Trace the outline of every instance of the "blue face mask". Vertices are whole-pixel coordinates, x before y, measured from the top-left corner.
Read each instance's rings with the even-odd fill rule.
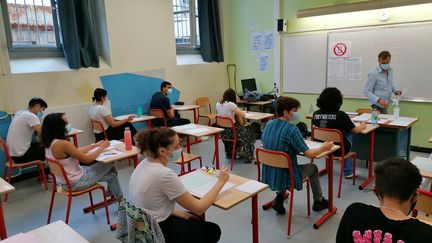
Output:
[[[172,88],[169,88],[168,91],[168,95],[172,93]]]
[[[381,69],[386,71],[387,70],[390,68],[390,64],[380,64]]]
[[[172,152],[171,151],[172,155],[168,160],[169,162],[173,162],[179,160],[181,156],[182,150],[180,147],[179,149]]]
[[[40,120],[43,116],[43,112],[41,111],[39,111],[37,115],[37,116]]]
[[[299,113],[297,112],[293,112],[292,116],[291,117],[290,121],[295,121],[299,120]]]
[[[70,133],[72,131],[72,127],[71,123],[67,123],[65,127],[66,133]]]

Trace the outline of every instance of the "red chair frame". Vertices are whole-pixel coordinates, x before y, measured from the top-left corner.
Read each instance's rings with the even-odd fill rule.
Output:
[[[340,198],[342,185],[342,181],[344,165],[345,159],[352,157],[353,159],[353,176],[352,181],[355,186],[356,172],[356,163],[357,153],[351,151],[347,154],[345,154],[344,139],[343,134],[339,130],[335,129],[325,128],[321,128],[316,126],[312,126],[312,140],[320,140],[326,142],[334,142],[340,144],[341,156],[334,156],[334,160],[337,160],[341,161],[340,175],[339,179],[338,192],[338,198]],[[328,172],[326,167],[327,173],[334,173],[332,172]]]
[[[216,125],[220,127],[232,129],[233,131],[233,139],[227,139],[223,137],[220,138],[224,141],[232,142],[233,144],[233,146],[231,158],[231,171],[233,168],[233,166],[236,153],[238,139],[237,141],[237,132],[233,122],[231,118],[217,115],[216,118]],[[215,156],[215,155],[214,154],[213,162],[214,164]]]
[[[72,191],[71,185],[66,172],[62,164],[57,160],[46,157],[50,170],[54,180],[52,193],[48,215],[47,224],[49,224],[51,219],[52,211],[56,192],[57,192],[56,176],[61,175],[65,180],[68,190],[62,193],[58,192],[59,193],[68,196],[68,201],[65,224],[68,224],[69,220],[71,206],[73,197],[79,196],[84,194],[89,193],[90,203],[91,204],[90,208],[93,214],[95,214],[94,208],[95,209],[92,196],[92,191],[97,190],[101,190],[103,194],[106,215],[107,219],[107,223],[110,224],[110,220],[108,208],[108,202],[106,198],[105,190],[104,186],[96,183],[96,184],[84,190],[78,191]]]
[[[105,140],[108,140],[108,137],[105,130],[103,125],[102,122],[101,122],[97,120],[91,119],[91,125],[93,129],[93,133],[94,131],[96,126],[94,125],[96,124],[100,127],[104,135]]]
[[[269,166],[280,168],[284,168],[288,169],[290,178],[291,185],[287,192],[284,196],[285,200],[290,194],[288,221],[287,237],[290,238],[291,232],[292,214],[294,194],[294,178],[293,173],[292,162],[290,158],[286,153],[279,151],[269,150],[261,148],[256,148],[256,157],[258,173],[258,181],[261,181],[261,170],[260,163],[265,164]],[[306,182],[307,194],[307,211],[309,217],[310,215],[310,182],[309,178],[305,178],[302,183]],[[274,201],[266,202],[263,206],[263,210],[267,210],[272,206]]]
[[[208,97],[199,97],[195,100],[195,104],[201,107],[207,106],[208,110],[209,110],[209,114],[207,115],[200,115],[200,109],[198,109],[198,122],[200,118],[203,118],[208,119],[208,126],[211,126],[212,118],[216,116],[215,114],[212,114],[212,110],[210,100]]]
[[[154,109],[150,108],[148,112],[150,116],[153,116],[157,118],[163,119],[164,123],[164,127],[167,127],[167,123],[165,115],[163,111],[164,110],[158,109]]]
[[[4,176],[5,180],[8,173],[8,177],[7,180],[9,184],[11,184],[11,180],[13,169],[16,168],[20,169],[23,168],[35,166],[38,166],[40,181],[44,184],[46,192],[47,190],[48,192],[48,187],[46,178],[45,174],[43,161],[39,160],[32,161],[20,164],[14,163],[9,153],[5,142],[0,137],[0,142],[2,149],[6,155],[6,159],[4,173],[3,178]],[[8,201],[8,193],[6,193],[5,196],[5,203],[9,202]],[[6,172],[9,170],[9,173]]]

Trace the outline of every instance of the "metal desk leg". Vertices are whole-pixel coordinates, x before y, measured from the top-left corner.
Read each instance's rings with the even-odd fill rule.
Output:
[[[375,131],[372,131],[370,135],[370,149],[369,166],[368,177],[359,187],[360,190],[362,190],[368,186],[375,178],[373,174],[373,170],[374,152],[374,147],[375,137],[374,135]]]

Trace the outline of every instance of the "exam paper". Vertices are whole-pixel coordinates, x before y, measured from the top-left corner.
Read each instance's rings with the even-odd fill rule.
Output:
[[[175,130],[182,130],[193,129],[197,127],[195,124],[185,124],[187,125],[175,126],[172,128]]]
[[[366,122],[370,120],[371,118],[371,114],[369,113],[366,113],[362,114],[358,116],[353,117],[352,120],[355,121],[362,122]]]
[[[115,120],[123,120],[128,118],[128,117],[132,115],[133,116],[137,116],[133,114],[125,114],[127,115],[122,115],[114,117]]]
[[[196,187],[191,189],[190,191],[192,194],[201,198],[212,189],[215,184],[216,184],[217,180],[214,180],[201,185],[201,186]],[[219,193],[219,194],[232,188],[236,185],[227,181],[226,183]]]
[[[238,186],[235,189],[251,194],[252,194],[266,187],[267,185],[263,183],[253,180],[249,180],[249,181]]]
[[[185,131],[185,132],[193,134],[197,134],[207,132],[211,131],[210,130],[206,128],[196,128],[192,129],[189,129]]]
[[[105,152],[104,152],[99,155],[96,159],[97,161],[101,161],[114,157],[118,156],[124,153],[124,152],[117,150],[110,150]]]
[[[407,126],[411,124],[413,122],[417,120],[416,118],[402,117],[399,118],[394,120],[390,123],[390,125],[401,126]]]

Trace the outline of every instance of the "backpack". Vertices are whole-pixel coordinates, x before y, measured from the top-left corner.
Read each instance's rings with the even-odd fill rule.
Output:
[[[306,123],[302,122],[299,122],[296,126],[298,127],[301,133],[303,138],[306,139],[308,136],[308,132],[309,134],[308,129]]]

